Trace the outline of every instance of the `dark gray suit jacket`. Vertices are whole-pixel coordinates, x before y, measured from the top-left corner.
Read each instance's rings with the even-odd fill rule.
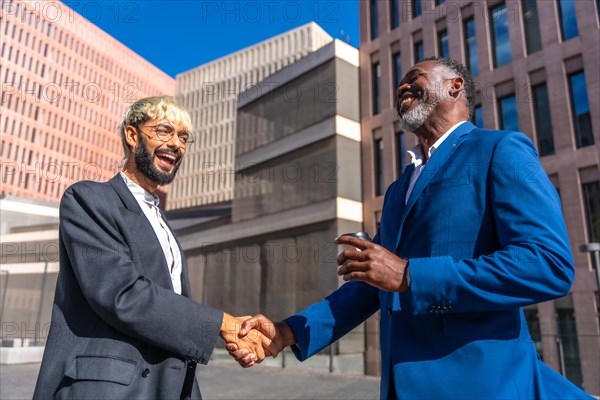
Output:
[[[102,183],[85,181],[76,183],[66,190],[60,205],[60,266],[50,329],[33,399],[177,399],[182,397],[201,398],[194,374],[196,363],[207,364],[214,347],[222,319],[222,311],[191,301],[186,263],[183,259],[182,296],[174,292],[163,252],[152,227],[121,177],[117,175],[108,182]]]

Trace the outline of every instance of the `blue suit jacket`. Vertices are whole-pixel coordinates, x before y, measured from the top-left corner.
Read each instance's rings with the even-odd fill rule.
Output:
[[[386,191],[380,228],[374,240],[392,252],[410,259],[410,291],[402,294],[382,291],[361,282],[348,282],[325,299],[286,320],[296,335],[297,345],[293,349],[300,360],[306,359],[348,332],[380,309],[381,366],[381,398],[389,398],[392,383],[398,398],[456,399],[589,398],[586,394],[539,361],[520,307],[565,296],[573,283],[574,271],[570,248],[557,192],[549,180],[529,139],[519,132],[480,130],[467,121],[449,135],[428,161],[406,204],[405,199],[412,166]]]

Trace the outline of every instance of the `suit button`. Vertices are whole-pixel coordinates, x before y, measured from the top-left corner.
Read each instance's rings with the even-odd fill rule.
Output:
[[[148,376],[150,372],[151,371],[147,368],[143,370],[142,374],[141,374],[143,378],[149,377]]]
[[[388,306],[387,309],[387,314],[391,316],[392,314],[392,310],[391,306]]]

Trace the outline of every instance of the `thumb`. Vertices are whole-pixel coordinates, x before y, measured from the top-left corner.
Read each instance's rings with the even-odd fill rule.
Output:
[[[243,322],[239,331],[238,336],[241,338],[245,337],[252,329],[257,328],[260,324],[259,319],[255,317],[251,317],[253,318],[248,319]]]

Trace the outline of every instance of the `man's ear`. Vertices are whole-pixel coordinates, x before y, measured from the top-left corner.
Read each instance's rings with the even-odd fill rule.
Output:
[[[458,97],[459,93],[464,89],[464,79],[461,77],[456,77],[452,79],[451,84],[450,95],[455,98]]]
[[[136,130],[134,126],[129,125],[125,128],[124,132],[126,141],[130,148],[131,149],[135,147],[137,145],[139,138]]]

